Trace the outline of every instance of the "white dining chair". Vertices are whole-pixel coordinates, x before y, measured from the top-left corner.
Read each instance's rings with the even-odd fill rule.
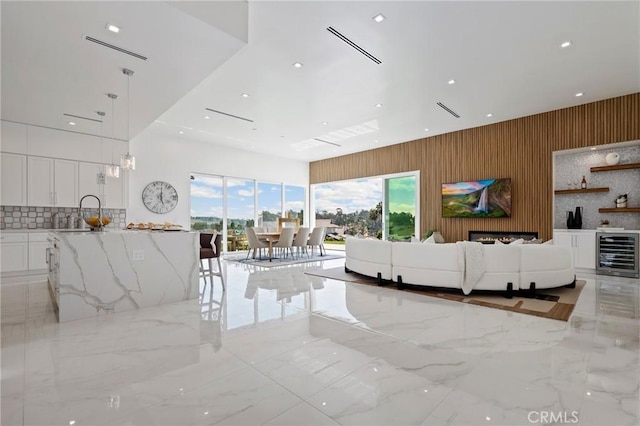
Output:
[[[307,245],[311,247],[311,254],[313,257],[313,248],[317,245],[320,251],[320,255],[323,256],[325,251],[323,243],[325,234],[325,227],[315,227],[312,232],[308,240]]]
[[[292,246],[296,248],[296,252],[298,253],[298,257],[300,257],[300,251],[303,254],[307,253],[308,255],[307,248],[307,243],[309,236],[310,231],[308,227],[300,227],[297,232],[293,241]]]
[[[248,259],[253,249],[253,256],[255,259],[256,252],[256,248],[258,251],[259,257],[262,257],[262,249],[267,248],[268,250],[269,244],[266,242],[258,239],[255,232],[253,228],[245,228],[245,232],[247,236],[247,240],[248,242],[249,248],[246,259]]]
[[[286,254],[288,250],[291,253],[293,258],[292,245],[293,241],[295,232],[295,228],[283,228],[281,232],[277,242],[273,244],[273,248],[276,248],[281,250]]]

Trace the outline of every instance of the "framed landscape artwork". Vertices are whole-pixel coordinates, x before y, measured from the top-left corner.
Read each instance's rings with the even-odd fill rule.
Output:
[[[493,179],[448,183],[442,183],[442,217],[447,218],[465,217],[482,218],[488,218],[511,217],[511,179],[507,178],[505,179]]]

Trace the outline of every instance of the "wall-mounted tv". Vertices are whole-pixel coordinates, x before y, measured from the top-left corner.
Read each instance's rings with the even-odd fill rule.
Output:
[[[462,217],[485,218],[511,217],[511,179],[491,179],[474,181],[447,183],[442,183],[442,217],[447,218]]]

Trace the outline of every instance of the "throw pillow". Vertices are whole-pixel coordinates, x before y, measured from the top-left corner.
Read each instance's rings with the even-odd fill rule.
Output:
[[[441,233],[437,231],[435,231],[432,235],[433,238],[436,243],[445,243],[445,240]]]
[[[535,238],[530,240],[526,240],[525,239],[524,244],[542,244],[542,240],[540,239]]]
[[[543,245],[553,245],[554,243],[553,244],[553,239],[551,239],[543,243]]]
[[[416,238],[415,236],[411,236],[410,242],[413,243],[421,243],[420,239]]]
[[[510,244],[513,245],[519,245],[524,243],[524,239],[521,238],[511,242]]]
[[[496,239],[495,241],[494,239],[494,244],[497,245],[506,245],[501,241]]]
[[[434,244],[436,243],[435,239],[433,235],[432,235],[426,239],[423,243]]]

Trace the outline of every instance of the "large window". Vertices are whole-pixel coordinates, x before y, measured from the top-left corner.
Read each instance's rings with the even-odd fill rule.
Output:
[[[287,217],[300,219],[300,225],[304,224],[304,211],[306,204],[306,191],[304,187],[287,185],[285,187],[285,197],[284,195],[285,203],[285,216]]]
[[[277,229],[278,218],[282,217],[282,184],[276,184],[266,183],[258,182],[258,225],[268,229]]]
[[[192,175],[191,186],[191,230],[212,230],[223,231],[223,210],[224,206],[223,201],[223,177],[201,175]]]
[[[312,186],[313,204],[317,226],[324,226],[327,230],[327,242],[344,240],[344,235],[360,235],[395,241],[402,241],[419,234],[417,215],[419,210],[418,193],[418,171],[399,175],[383,176],[319,184]]]
[[[385,236],[387,240],[398,241],[406,240],[415,234],[416,230],[415,225],[416,199],[416,179],[414,175],[384,179],[385,185],[385,203],[384,207],[385,215]]]
[[[353,235],[360,234],[364,236],[382,237],[382,182],[380,178],[364,178],[355,180],[319,184],[314,186],[314,202],[316,222],[316,226],[322,226],[326,228],[328,240],[342,241],[344,235]]]
[[[306,189],[303,187],[286,185],[279,183],[260,182],[249,179],[216,176],[193,173],[191,177],[191,230],[207,231],[216,230],[224,234],[225,250],[230,251],[246,249],[247,242],[244,230],[246,227],[259,226],[270,228],[277,228],[278,217],[298,217],[303,224],[306,205]]]
[[[255,197],[255,183],[251,180],[247,180],[231,178],[227,178],[227,215],[227,250],[233,251],[246,248],[247,243],[244,228],[255,226]]]

